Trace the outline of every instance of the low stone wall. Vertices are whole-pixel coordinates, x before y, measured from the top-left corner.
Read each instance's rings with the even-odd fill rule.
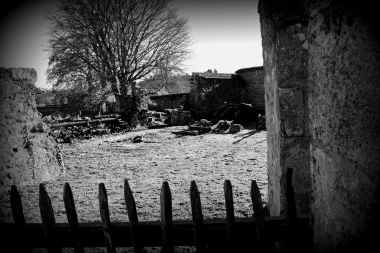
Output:
[[[55,178],[63,172],[64,168],[57,144],[52,137],[48,136],[47,127],[41,122],[41,117],[36,108],[34,92],[34,85],[37,75],[35,69],[15,68],[6,69],[0,67],[0,173],[1,191],[5,190],[8,191],[11,184],[20,185],[38,183]]]
[[[148,109],[150,110],[154,110],[161,111],[165,109],[172,109],[177,108],[181,106],[187,106],[188,101],[189,93],[186,93],[182,94],[174,94],[166,95],[154,96],[150,96],[150,101],[148,105]]]

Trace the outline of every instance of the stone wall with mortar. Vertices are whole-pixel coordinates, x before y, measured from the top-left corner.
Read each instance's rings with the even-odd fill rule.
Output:
[[[181,94],[176,94],[162,95],[158,95],[150,96],[150,99],[148,107],[149,110],[153,110],[162,111],[166,109],[170,109],[179,108],[180,106],[187,107],[188,105],[188,101],[189,93],[185,93]]]
[[[244,100],[247,85],[241,77],[234,74],[230,79],[209,78],[205,78],[197,76],[193,82],[191,88],[188,101],[190,110],[192,111],[194,115],[198,115],[202,117],[212,117],[215,113],[225,102],[229,104],[241,104]]]
[[[263,44],[263,51],[265,74],[266,108],[268,135],[268,153],[269,197],[271,213],[276,215],[280,213],[283,207],[283,175],[292,162],[309,163],[310,169],[309,180],[306,173],[293,182],[298,190],[310,184],[312,188],[305,189],[305,204],[310,203],[311,222],[316,252],[379,252],[378,237],[378,229],[380,225],[380,100],[380,33],[377,26],[377,9],[374,3],[366,1],[353,4],[347,1],[337,1],[323,0],[318,1],[304,0],[281,1],[277,0],[261,0],[259,5]],[[311,197],[308,202],[307,194]]]
[[[362,3],[351,5],[347,2],[326,1],[310,2],[308,6],[310,14],[308,32],[309,68],[309,113],[311,137],[311,167],[313,198],[312,205],[314,238],[317,252],[352,252],[357,251],[366,252],[379,250],[378,242],[380,189],[380,38],[377,25],[377,8],[374,4]]]
[[[252,104],[254,108],[258,111],[263,112],[265,111],[265,100],[264,77],[264,70],[262,66],[260,67],[256,67],[241,69],[236,71],[236,74],[242,77],[247,84],[245,94],[244,102],[247,103]]]
[[[267,139],[268,145],[268,198],[271,215],[282,215],[286,206],[285,197],[285,176],[288,168],[294,168],[293,184],[295,191],[297,210],[299,214],[309,214],[309,205],[311,184],[310,179],[309,146],[309,135],[307,117],[308,113],[307,104],[307,52],[304,47],[306,36],[305,10],[297,5],[300,1],[292,1],[286,4],[281,1],[264,0],[260,2],[259,6],[262,40],[263,49],[265,98],[266,121],[268,133]]]
[[[20,68],[0,68],[0,189],[8,191],[11,184],[19,185],[41,183],[41,182],[55,178],[63,172],[63,164],[57,144],[52,137],[48,136],[47,130],[47,126],[42,123],[40,114],[37,112],[34,92],[35,88],[34,83],[36,80],[37,74],[34,69]]]

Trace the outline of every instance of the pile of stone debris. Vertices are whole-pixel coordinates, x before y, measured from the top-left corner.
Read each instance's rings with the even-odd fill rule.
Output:
[[[198,121],[197,121],[193,124],[188,126],[188,129],[183,131],[173,132],[174,134],[183,136],[184,135],[196,135],[208,133],[213,133],[232,134],[237,133],[244,129],[243,125],[238,124],[234,124],[233,121],[224,120],[220,120],[215,124],[214,124],[210,121],[206,119],[202,119]]]
[[[49,134],[59,143],[71,143],[75,139],[88,139],[94,136],[102,135],[111,133],[120,132],[128,130],[127,123],[120,119],[118,115],[103,115],[92,117],[82,117],[79,115],[67,115],[63,116],[59,114],[57,115],[50,115],[43,117],[44,124],[46,124],[50,127]]]
[[[191,121],[191,115],[190,111],[183,110],[183,108],[177,108],[173,109],[167,109],[162,112],[154,111],[148,111],[147,114],[147,127],[150,128],[161,128],[169,126],[180,125],[186,125],[190,123]]]

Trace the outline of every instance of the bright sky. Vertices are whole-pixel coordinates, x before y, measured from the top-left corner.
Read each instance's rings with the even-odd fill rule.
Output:
[[[185,72],[202,72],[208,69],[217,69],[219,73],[234,73],[237,69],[262,65],[262,54],[259,18],[257,11],[257,1],[253,0],[174,0],[174,4],[178,9],[179,15],[187,18],[191,38],[193,42],[191,47],[192,55],[185,63],[186,67]],[[48,23],[45,18],[51,8],[47,1],[40,0],[20,5],[6,16],[1,18],[0,25],[0,67],[31,67],[36,69],[38,74],[36,87],[48,88],[52,86],[46,82],[46,72],[48,65],[47,40]]]

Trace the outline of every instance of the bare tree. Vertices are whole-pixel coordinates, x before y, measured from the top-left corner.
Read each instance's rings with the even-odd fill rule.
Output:
[[[85,85],[111,91],[114,95],[122,96],[133,95],[133,84],[142,78],[165,66],[177,66],[188,53],[188,47],[190,41],[185,19],[179,18],[173,9],[168,8],[168,1],[162,0],[70,0],[61,2],[57,14],[52,17],[53,27],[50,33],[49,47],[50,51],[49,78],[57,85],[71,81],[75,85]]]

